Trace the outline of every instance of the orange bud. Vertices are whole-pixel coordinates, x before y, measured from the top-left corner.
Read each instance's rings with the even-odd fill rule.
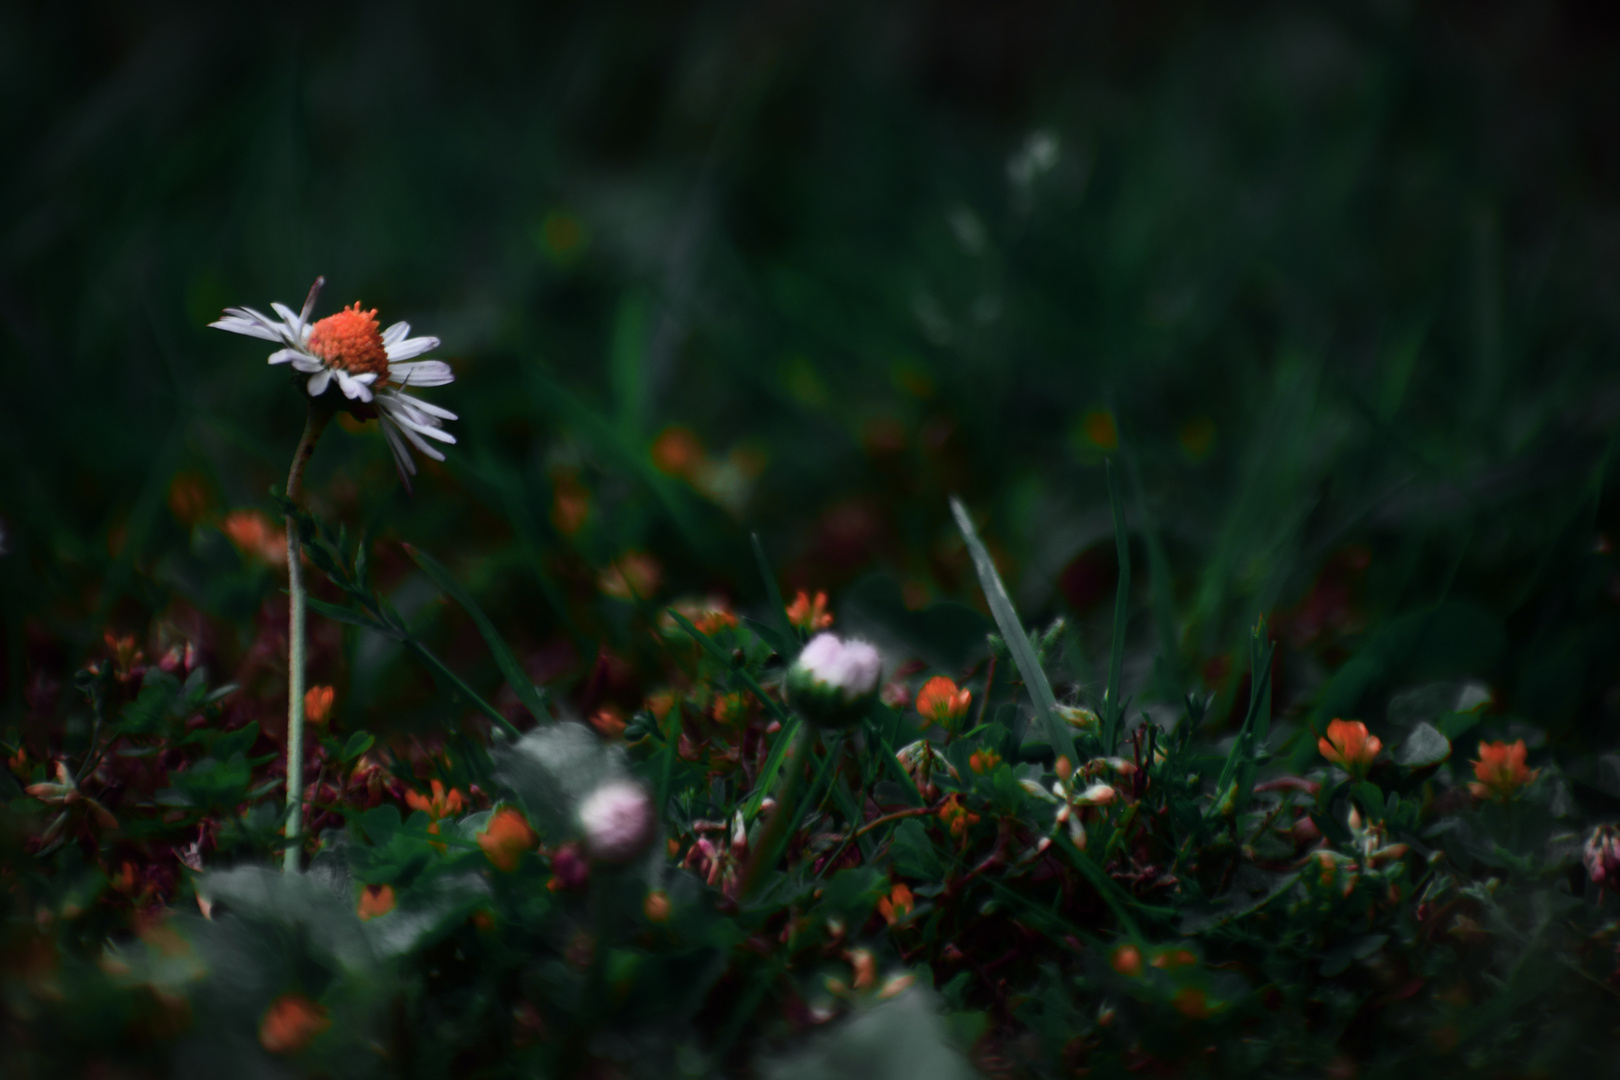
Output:
[[[476,834],[476,840],[490,862],[502,872],[511,872],[517,868],[524,852],[536,847],[539,839],[522,813],[515,808],[503,807],[493,814],[485,830]]]
[[[304,697],[304,705],[305,717],[308,722],[318,725],[325,724],[330,717],[334,699],[334,687],[319,685],[309,688]]]
[[[1059,756],[1056,762],[1055,771],[1060,781],[1067,785],[1073,774],[1074,767],[1072,762],[1065,756]]]
[[[971,691],[964,688],[959,689],[951,679],[943,676],[936,676],[927,681],[917,696],[916,707],[918,714],[926,721],[950,727],[967,713],[972,699]]]
[[[807,633],[812,633],[829,628],[835,622],[832,614],[827,611],[827,594],[823,591],[818,591],[813,599],[803,590],[799,590],[794,600],[786,609],[786,614],[790,624]]]
[[[651,922],[659,924],[665,923],[670,917],[672,905],[667,893],[660,889],[653,889],[648,892],[644,898],[643,909],[646,918]]]
[[[259,1041],[266,1051],[280,1055],[295,1054],[306,1048],[312,1040],[330,1027],[331,1022],[326,1008],[304,995],[297,993],[286,993],[277,998],[264,1013],[259,1029]]]
[[[903,882],[894,884],[889,896],[879,899],[876,907],[888,925],[892,925],[907,918],[915,909],[915,899],[909,887]]]
[[[1319,750],[1323,757],[1358,777],[1364,775],[1382,748],[1381,740],[1370,735],[1365,724],[1359,721],[1349,721],[1334,719],[1329,723],[1326,735],[1318,740]]]
[[[1137,946],[1130,944],[1124,944],[1115,949],[1112,953],[1109,960],[1110,965],[1117,973],[1132,978],[1140,976],[1143,968],[1142,955],[1140,950]]]
[[[1538,776],[1540,770],[1529,770],[1526,766],[1526,743],[1521,739],[1512,744],[1501,741],[1490,743],[1482,742],[1478,744],[1479,760],[1473,762],[1477,781],[1469,783],[1470,791],[1478,798],[1505,803],[1512,800],[1521,790]]]
[[[366,921],[390,912],[396,907],[396,891],[390,884],[366,886],[360,897],[358,904],[358,913],[361,920]]]

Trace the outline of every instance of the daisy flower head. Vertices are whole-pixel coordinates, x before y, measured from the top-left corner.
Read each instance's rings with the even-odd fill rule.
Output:
[[[444,454],[429,441],[454,444],[455,437],[443,429],[443,421],[456,419],[456,414],[406,393],[407,389],[440,386],[454,381],[450,365],[438,359],[417,359],[440,345],[440,338],[428,336],[411,337],[409,323],[397,322],[381,330],[375,310],[364,311],[358,302],[332,315],[311,321],[324,278],[317,278],[298,313],[281,303],[271,303],[277,319],[247,307],[229,307],[211,327],[267,341],[280,346],[267,357],[270,364],[290,364],[295,371],[309,376],[305,388],[312,399],[332,394],[339,404],[360,419],[378,418],[407,491],[416,470],[409,447],[435,460],[444,460]]]

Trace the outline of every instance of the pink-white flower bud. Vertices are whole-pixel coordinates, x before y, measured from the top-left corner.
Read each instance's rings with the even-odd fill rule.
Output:
[[[1583,858],[1590,880],[1599,885],[1620,882],[1620,826],[1606,824],[1596,826],[1584,846]]]
[[[882,671],[882,658],[874,646],[864,641],[842,639],[831,633],[821,633],[808,643],[788,672],[787,687],[795,705],[816,723],[830,727],[846,726],[858,719],[877,690]]]
[[[593,860],[610,863],[627,863],[645,850],[654,837],[655,823],[652,802],[643,786],[632,781],[614,780],[598,786],[579,806],[578,817],[586,850]]]

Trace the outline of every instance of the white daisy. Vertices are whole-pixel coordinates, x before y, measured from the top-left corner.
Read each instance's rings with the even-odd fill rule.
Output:
[[[312,323],[310,318],[325,278],[319,278],[312,288],[300,313],[278,302],[271,305],[279,318],[273,319],[249,307],[231,307],[209,326],[282,345],[267,358],[270,364],[290,363],[295,370],[309,374],[307,390],[311,397],[320,397],[335,383],[348,403],[350,411],[363,418],[378,417],[406,487],[416,470],[406,442],[431,458],[442,461],[445,456],[427,440],[455,444],[455,437],[443,429],[443,421],[457,419],[454,413],[403,393],[406,388],[447,385],[455,378],[448,363],[434,359],[415,359],[441,345],[437,336],[410,337],[410,324],[401,321],[380,332],[375,310],[362,312],[359,303]]]

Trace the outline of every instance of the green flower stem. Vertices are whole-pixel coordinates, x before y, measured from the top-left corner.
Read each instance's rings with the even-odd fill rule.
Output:
[[[302,572],[298,526],[295,518],[289,514],[287,518],[288,562],[290,605],[289,632],[289,705],[288,709],[286,847],[284,861],[284,872],[300,872],[304,750],[303,743],[304,727],[305,667],[307,649],[306,630],[306,591]],[[303,473],[317,441],[331,417],[331,410],[311,400],[305,427],[292,461],[286,491],[287,499],[297,501],[301,490]]]
[[[798,822],[804,808],[801,804],[807,764],[811,761],[817,733],[814,724],[801,723],[795,743],[784,764],[776,796],[777,804],[763,830],[752,854],[739,889],[739,897],[745,900],[757,889],[776,862],[784,842]],[[829,739],[828,757],[815,781],[818,788],[828,768],[842,750],[842,740]]]

